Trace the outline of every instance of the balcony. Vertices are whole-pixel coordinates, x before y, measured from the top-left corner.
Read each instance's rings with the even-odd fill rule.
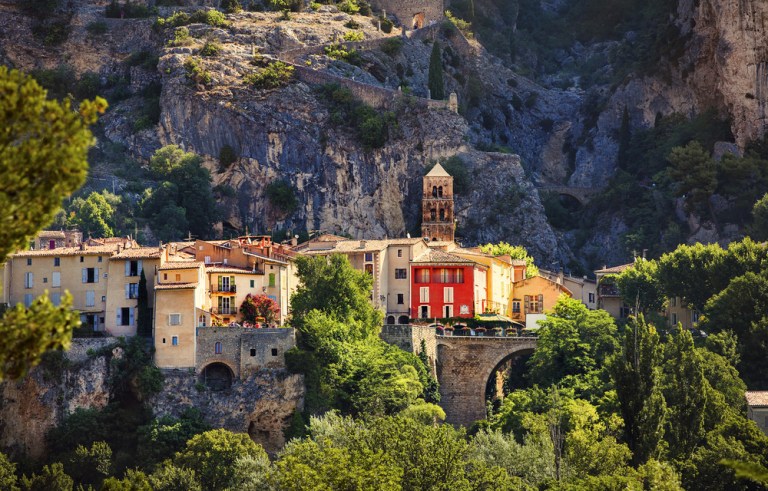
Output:
[[[220,315],[237,315],[237,308],[235,307],[224,307],[220,308],[212,308],[211,311],[213,314]]]
[[[212,293],[219,294],[235,294],[237,291],[236,285],[221,286],[215,285],[212,288]]]
[[[620,297],[620,292],[618,286],[614,284],[600,284],[598,291],[599,296],[604,297]]]

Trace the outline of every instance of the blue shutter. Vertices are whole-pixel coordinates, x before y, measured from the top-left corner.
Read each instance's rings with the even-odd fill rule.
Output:
[[[87,268],[83,268],[82,271],[82,283],[87,283]]]
[[[126,283],[125,286],[125,298],[128,299],[130,298],[130,284]]]
[[[94,282],[97,283],[99,282],[99,275],[100,273],[99,268],[94,268]]]
[[[142,271],[143,271],[143,262],[142,260],[138,260],[137,263],[138,264],[137,275],[140,276]]]
[[[134,309],[129,309],[129,325],[132,326],[134,325],[134,317],[135,319],[134,313]]]
[[[130,268],[131,262],[129,261],[125,261],[125,275],[126,277],[130,276]]]
[[[118,326],[122,325],[121,309],[119,307],[116,312],[116,325]]]

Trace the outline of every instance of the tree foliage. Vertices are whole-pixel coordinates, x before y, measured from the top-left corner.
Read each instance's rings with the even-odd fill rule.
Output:
[[[272,324],[276,322],[280,312],[280,309],[276,301],[264,295],[256,295],[248,294],[244,300],[240,307],[240,312],[246,322],[253,323],[257,323],[257,318],[262,318],[261,322]]]
[[[643,258],[636,258],[633,267],[628,268],[617,275],[616,282],[624,302],[629,305],[638,307],[639,311],[646,314],[660,311],[665,299],[658,277],[658,262],[647,260]]]
[[[442,62],[442,51],[437,41],[435,41],[431,52],[429,66],[428,81],[428,85],[432,99],[437,100],[441,100],[445,99],[444,77]]]
[[[482,252],[495,256],[508,255],[514,260],[524,260],[526,263],[526,277],[529,278],[534,277],[539,275],[538,267],[534,264],[534,259],[522,245],[512,245],[503,241],[496,244],[489,243],[482,246],[480,248]]]

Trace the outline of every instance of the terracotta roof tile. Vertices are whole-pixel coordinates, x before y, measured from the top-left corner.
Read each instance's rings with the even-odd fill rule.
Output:
[[[139,247],[135,248],[127,248],[116,254],[111,257],[110,260],[131,259],[148,259],[159,258],[162,252],[156,247]]]
[[[163,283],[155,285],[155,290],[167,290],[188,289],[192,289],[197,287],[199,283],[195,282],[193,283]]]
[[[417,257],[412,261],[415,263],[431,263],[454,264],[475,264],[479,266],[487,267],[483,265],[471,260],[437,249],[429,249]]]
[[[193,269],[198,268],[205,263],[194,261],[171,261],[166,263],[159,267],[159,270],[172,270]]]
[[[113,254],[117,249],[117,243],[113,244],[94,246],[85,246],[84,250],[79,247],[63,247],[54,249],[36,250],[20,251],[10,255],[10,258],[21,257],[42,257],[65,256],[76,256]]]
[[[745,393],[745,397],[749,406],[768,406],[768,391],[748,391]]]
[[[600,270],[595,271],[595,273],[608,274],[615,274],[620,273],[629,268],[635,265],[633,263],[629,263],[627,264],[621,265],[608,268],[604,268]]]

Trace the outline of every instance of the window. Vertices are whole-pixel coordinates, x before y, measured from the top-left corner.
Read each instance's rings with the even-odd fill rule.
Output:
[[[46,284],[48,283],[48,278],[46,277],[43,278],[43,283]]]
[[[671,322],[672,326],[676,326],[677,324],[677,315],[676,313],[672,313],[671,316]]]
[[[525,295],[525,313],[543,313],[543,293],[538,295]]]
[[[178,313],[174,313],[169,315],[169,325],[174,326],[181,325],[181,314]]]
[[[272,348],[271,351],[273,357],[278,356],[278,350],[276,348]]]
[[[29,308],[33,300],[33,295],[31,294],[25,294],[24,297],[24,303],[25,307]]]
[[[215,345],[214,350],[215,354],[222,354],[222,343],[220,342],[216,342]]]
[[[397,252],[397,257],[399,258],[403,257],[403,251],[402,249],[398,249]]]
[[[206,327],[206,316],[203,314],[202,313],[199,317],[198,322],[198,327]]]
[[[625,304],[620,309],[620,318],[628,318],[631,312],[631,311],[630,307]]]
[[[395,278],[398,279],[407,279],[407,270],[403,268],[404,269],[395,269]]]
[[[445,210],[441,208],[439,211],[440,221],[445,221]]]
[[[435,208],[432,208],[430,211],[430,219],[433,221],[435,221],[437,216],[437,213]]]
[[[444,302],[447,303],[453,303],[454,299],[454,288],[452,287],[444,287]],[[445,317],[449,317],[451,316],[447,316]]]
[[[134,324],[134,318],[132,308],[124,307],[117,310],[117,326],[129,326]]]
[[[276,285],[276,277],[275,273],[270,273],[269,276],[269,282],[268,286],[271,287],[275,287]]]
[[[60,267],[60,259],[59,257],[55,257],[54,260],[54,267]]]
[[[228,315],[235,314],[237,310],[233,307],[232,303],[233,298],[228,296],[218,296],[218,314]]]
[[[172,346],[178,346],[179,344],[178,340],[178,336],[172,336]]]
[[[84,257],[82,256],[81,255],[79,259],[82,264],[84,261]]]
[[[588,295],[588,302],[590,303],[594,303],[595,301],[595,294],[591,292]]]
[[[99,268],[82,268],[82,283],[98,283],[99,277]]]
[[[85,306],[88,307],[94,307],[95,305],[95,291],[91,290],[89,290],[85,292]]]
[[[433,197],[437,197],[437,186],[433,186],[432,191],[432,195]]]
[[[97,262],[101,263],[103,261],[103,257],[102,256],[98,256],[97,261]]]
[[[29,289],[33,288],[34,284],[34,274],[31,272],[26,272],[24,275],[24,287],[25,289]]]
[[[673,307],[677,305],[677,299],[676,297],[672,297],[670,300],[671,306],[673,306]]]
[[[106,296],[102,296],[101,299],[102,302],[106,302]]]
[[[399,305],[403,305],[404,303],[404,294],[400,293],[398,294],[397,295],[397,304]]]
[[[205,256],[204,259],[205,264],[210,264],[211,262],[211,256]]]
[[[181,282],[181,275],[182,274],[178,273],[176,274],[175,275],[175,281],[177,282]]]
[[[250,350],[250,355],[251,357],[255,357],[256,355],[256,349],[252,348]]]
[[[512,303],[512,312],[515,313],[520,313],[520,301],[518,300],[514,300]]]
[[[430,281],[430,270],[428,269],[417,269],[416,272],[416,283],[429,283]]]
[[[164,273],[163,276],[164,281],[167,281],[168,279],[168,274],[166,273]]]
[[[373,253],[365,253],[365,261],[368,262],[372,262],[373,260]]]
[[[373,275],[373,265],[371,264],[365,264],[364,268],[366,273],[370,275]]]
[[[28,257],[26,261],[28,266],[31,266],[32,264],[32,260],[33,259],[29,258]]]
[[[444,315],[445,313],[444,317],[447,318],[453,317],[453,306],[451,305],[447,305],[443,308],[445,309]]]
[[[425,303],[429,302],[429,287],[420,287],[420,302]]]
[[[252,290],[255,286],[255,280],[250,280],[250,287]]]
[[[137,299],[139,291],[139,283],[126,283],[125,286],[125,291],[126,299]]]
[[[61,301],[61,293],[59,292],[55,292],[50,294],[50,298],[53,305],[58,306],[60,305]]]
[[[425,319],[427,319],[429,316],[429,307],[427,306],[421,306],[420,309],[420,318]]]
[[[699,321],[700,313],[697,311],[695,310],[691,312],[691,320],[692,324],[697,324]]]
[[[125,276],[130,277],[135,277],[140,275],[143,269],[143,261],[139,260],[131,260],[125,262]]]

